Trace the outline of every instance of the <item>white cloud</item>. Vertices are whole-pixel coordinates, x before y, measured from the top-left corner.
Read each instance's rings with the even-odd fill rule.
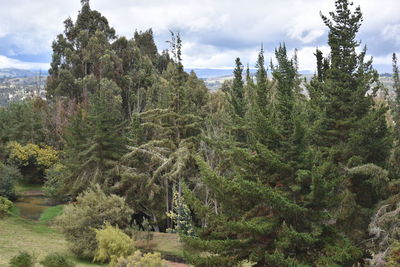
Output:
[[[307,55],[314,51],[316,46],[322,44],[322,37],[326,36],[327,31],[319,15],[320,10],[325,14],[334,9],[334,1],[330,0],[249,0],[245,2],[237,0],[172,0],[168,1],[160,0],[91,0],[91,6],[106,16],[119,35],[132,36],[135,29],[142,30],[152,27],[161,48],[166,46],[164,41],[168,39],[169,29],[181,31],[184,43],[184,62],[189,67],[201,66],[206,67],[215,67],[232,66],[235,57],[239,56],[246,62],[254,62],[261,42],[266,43],[266,49],[271,51],[281,42],[285,42],[291,47],[299,47],[299,65],[312,69],[310,61],[314,61],[314,57],[308,58]],[[59,33],[63,32],[63,21],[69,17],[75,19],[80,8],[80,0],[42,0],[38,1],[26,0],[0,0],[0,38],[6,38],[10,44],[0,43],[0,49],[3,55],[6,49],[8,56],[22,54],[36,55],[42,53],[51,53],[51,43]],[[364,21],[359,35],[379,36],[384,43],[400,43],[400,17],[398,13],[400,6],[400,0],[354,0],[355,5],[361,5]],[[392,51],[379,51],[386,55]]]
[[[26,62],[6,57],[6,56],[0,55],[0,68],[8,68],[27,69],[35,69],[48,70],[50,66],[49,63]]]
[[[386,40],[392,40],[396,41],[397,44],[400,44],[400,23],[398,24],[391,24],[384,27],[382,31],[382,37]]]

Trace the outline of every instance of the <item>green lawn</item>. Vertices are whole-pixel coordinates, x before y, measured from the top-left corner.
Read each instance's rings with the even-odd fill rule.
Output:
[[[58,215],[62,213],[63,205],[50,207],[45,210],[38,221],[32,221],[21,217],[17,208],[13,208],[11,216],[5,218],[0,220],[0,267],[7,267],[9,260],[23,250],[34,253],[37,257],[38,261],[42,260],[48,253],[56,252],[64,254],[77,263],[77,267],[84,267],[107,266],[81,261],[76,258],[68,249],[67,243],[63,236],[58,230],[51,226],[51,221]],[[179,238],[177,234],[158,233],[154,233],[154,238],[149,242],[150,246],[150,250],[157,251],[164,255],[170,255],[182,257],[183,245],[179,242]],[[138,248],[145,251],[147,247],[147,243],[143,240],[137,241]],[[37,267],[41,266],[38,262]]]
[[[69,251],[67,242],[62,234],[58,230],[51,226],[51,223],[54,218],[62,213],[63,205],[54,206],[46,208],[41,215],[39,221],[33,221],[20,216],[18,208],[13,207],[11,216],[5,218],[0,220],[0,267],[7,267],[9,260],[23,250],[34,253],[36,255],[38,262],[44,258],[47,254],[55,252],[61,253],[66,255],[72,260],[77,263],[77,267],[84,267],[107,266],[86,262],[80,261]],[[154,233],[154,238],[148,243],[143,240],[136,241],[137,247],[144,251],[156,251],[164,255],[183,257],[183,249],[182,245],[179,241],[179,237],[175,234],[159,233]],[[41,185],[17,184],[17,193],[20,194],[27,191],[41,191]],[[39,264],[35,265],[38,267],[43,265]]]
[[[47,209],[42,215],[38,223],[20,217],[16,208],[14,208],[11,216],[0,220],[0,267],[7,267],[9,261],[13,256],[18,254],[22,250],[26,250],[34,253],[39,261],[45,257],[48,253],[57,252],[68,255],[71,259],[77,263],[77,267],[85,267],[106,266],[104,265],[94,264],[80,261],[74,257],[68,249],[67,244],[62,234],[48,225],[51,220],[62,211],[62,206],[55,206]],[[39,263],[35,266],[41,266]]]

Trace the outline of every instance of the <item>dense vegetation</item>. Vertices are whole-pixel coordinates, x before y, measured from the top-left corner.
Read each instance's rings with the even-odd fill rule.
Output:
[[[47,84],[47,100],[31,99],[11,104],[0,112],[0,195],[13,200],[15,195],[13,187],[16,179],[43,184],[47,194],[58,202],[70,202],[56,221],[77,255],[120,266],[141,266],[146,263],[165,264],[157,254],[143,254],[131,251],[131,239],[126,234],[136,223],[139,228],[149,221],[153,231],[178,232],[190,253],[186,253],[187,260],[197,266],[235,266],[247,260],[257,266],[351,266],[356,263],[399,265],[400,238],[396,222],[399,218],[400,184],[400,79],[396,55],[393,56],[394,92],[389,92],[380,83],[378,74],[356,37],[363,19],[360,7],[354,8],[348,0],[335,0],[335,11],[321,17],[329,31],[328,42],[331,52],[325,56],[319,49],[315,52],[317,71],[311,81],[303,81],[298,72],[297,54],[290,56],[284,43],[275,48],[275,60],[270,64],[271,76],[267,75],[263,46],[259,53],[255,75],[244,69],[240,58],[235,59],[234,80],[225,83],[219,91],[210,93],[194,72],[185,73],[182,63],[182,41],[179,34],[171,32],[170,51],[159,52],[154,42],[152,29],[135,33],[132,39],[118,36],[105,17],[90,8],[89,0],[82,0],[82,8],[75,21],[69,18],[64,22],[66,30],[53,41],[53,56]],[[47,258],[48,262],[64,259],[57,256]]]

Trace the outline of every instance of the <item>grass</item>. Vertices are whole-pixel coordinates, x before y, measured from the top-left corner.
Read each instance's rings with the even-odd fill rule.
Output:
[[[58,205],[56,206],[50,207],[45,210],[41,215],[39,221],[39,223],[45,224],[49,224],[53,219],[62,213],[64,205]]]
[[[179,240],[179,235],[175,234],[165,233],[154,233],[154,240],[156,243],[156,247],[153,249],[163,254],[171,255],[181,257],[183,257],[183,245]]]
[[[52,219],[62,211],[62,205],[47,208],[38,222],[28,220],[21,217],[20,218],[18,209],[14,207],[10,216],[0,220],[0,267],[7,267],[10,259],[21,251],[25,250],[29,252],[33,252],[37,257],[38,261],[42,260],[47,254],[55,252],[61,253],[66,255],[77,264],[76,267],[93,267],[106,266],[83,261],[78,259],[69,251],[67,242],[63,235],[49,225]],[[36,266],[40,266],[38,263]]]
[[[58,230],[51,226],[52,220],[63,212],[63,205],[54,206],[46,208],[41,215],[39,221],[34,221],[21,217],[18,208],[14,206],[10,216],[0,220],[0,267],[7,267],[10,259],[21,251],[25,250],[34,253],[38,260],[38,262],[42,260],[47,254],[56,252],[66,255],[77,264],[76,267],[84,267],[107,266],[83,261],[77,258],[69,251],[67,242],[62,234]],[[149,250],[159,252],[163,255],[168,256],[173,256],[182,258],[183,254],[183,245],[179,241],[179,236],[175,234],[161,233],[154,233],[154,238],[148,243],[142,239],[135,242],[138,248],[144,251]],[[19,183],[16,188],[18,194],[28,191],[41,191],[41,185],[35,185]],[[41,266],[40,263],[35,266]]]

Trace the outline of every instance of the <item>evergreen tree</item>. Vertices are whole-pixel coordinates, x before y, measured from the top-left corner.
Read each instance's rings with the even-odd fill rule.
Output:
[[[243,76],[243,66],[241,62],[240,63],[240,58],[236,58],[235,63],[236,66],[233,72],[234,76],[232,87],[227,93],[228,93],[228,99],[230,102],[232,106],[234,114],[239,117],[242,118],[244,117],[246,111],[245,108],[246,108],[244,98],[244,84],[242,76]]]
[[[125,128],[121,112],[121,107],[120,90],[115,83],[104,78],[100,84],[100,88],[96,93],[91,96],[88,111],[80,109],[72,121],[70,126],[67,130],[66,141],[66,150],[67,154],[64,163],[67,174],[63,173],[65,182],[64,187],[64,191],[75,196],[83,191],[91,184],[99,184],[106,187],[115,183],[117,174],[115,169],[120,158],[126,150]]]
[[[372,59],[366,60],[366,47],[358,54],[356,50],[359,45],[355,38],[362,21],[362,14],[359,7],[355,8],[354,13],[350,8],[352,4],[346,0],[337,0],[335,4],[336,10],[330,13],[331,19],[321,14],[324,24],[329,28],[328,43],[331,49],[330,55],[323,60],[321,51],[316,53],[318,73],[309,86],[313,116],[312,138],[313,148],[316,152],[314,171],[326,173],[323,182],[333,192],[337,192],[336,197],[332,195],[330,211],[337,216],[336,226],[351,237],[353,241],[360,242],[364,237],[368,219],[371,214],[371,206],[364,210],[360,200],[359,191],[350,186],[351,178],[345,173],[346,167],[353,167],[368,163],[373,163],[383,167],[386,162],[391,142],[385,119],[386,107],[375,103],[373,97],[379,88],[378,73],[372,68]],[[323,170],[329,165],[329,173]],[[383,193],[376,201],[385,197]],[[352,220],[355,218],[363,218],[359,220]]]
[[[329,69],[327,66],[321,67],[321,54],[317,52],[317,61],[321,74],[318,74],[319,79],[323,81],[322,88],[313,90],[311,96],[323,98],[314,102],[320,102],[323,106],[323,112],[317,132],[316,144],[329,150],[328,154],[335,162],[345,164],[350,158],[355,156],[363,158],[365,155],[361,153],[356,153],[351,146],[358,131],[361,131],[365,124],[359,123],[371,112],[375,112],[372,108],[374,104],[371,92],[377,92],[374,83],[378,82],[379,76],[372,66],[372,59],[365,61],[366,49],[359,53],[355,52],[360,43],[354,39],[361,25],[362,15],[360,8],[358,6],[353,13],[350,8],[351,4],[346,0],[340,0],[336,2],[336,11],[330,13],[331,19],[321,14],[321,16],[325,24],[329,29],[328,43],[331,49],[329,57]],[[384,141],[381,146],[376,148],[372,153],[376,154],[383,153],[387,146]],[[372,159],[372,162],[382,164],[382,160],[378,159]],[[376,141],[384,139],[386,137],[379,134]],[[322,91],[320,95],[314,93],[314,91]],[[375,108],[376,112],[381,113],[380,108]],[[323,135],[322,142],[317,141]],[[367,158],[362,160],[367,163]]]
[[[114,29],[109,26],[107,19],[98,12],[91,9],[88,0],[83,0],[82,7],[75,22],[70,18],[64,21],[65,30],[64,33],[57,36],[57,40],[53,42],[53,55],[46,88],[48,98],[53,98],[57,96],[67,96],[81,102],[82,98],[87,98],[88,90],[87,85],[78,85],[76,79],[81,79],[88,75],[96,75],[101,80],[101,69],[99,64],[102,58],[108,51],[109,42],[116,38]]]

